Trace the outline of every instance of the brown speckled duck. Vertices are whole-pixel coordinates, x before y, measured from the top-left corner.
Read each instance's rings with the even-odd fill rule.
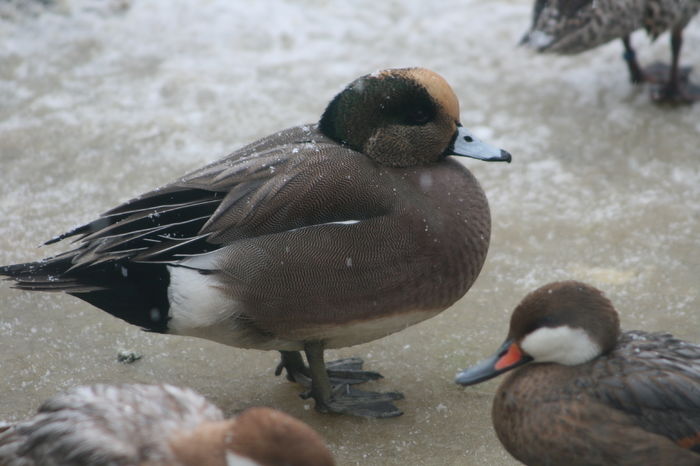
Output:
[[[634,331],[620,332],[617,313],[608,299],[598,290],[581,282],[569,281],[545,285],[525,297],[512,314],[508,336],[494,356],[459,374],[455,381],[462,385],[473,385],[515,369],[497,389],[492,410],[493,423],[500,441],[515,458],[529,465],[688,465],[700,465],[700,346],[676,339],[667,334]]]
[[[487,200],[475,176],[449,155],[465,156],[490,161],[511,161],[508,153],[483,143],[461,125],[458,99],[443,77],[424,68],[386,70],[357,79],[331,101],[318,124],[291,128],[248,145],[225,158],[108,211],[97,219],[49,242],[77,236],[78,246],[63,254],[37,262],[0,267],[0,273],[16,281],[16,287],[25,290],[62,291],[78,297],[126,321],[152,331],[200,337],[237,347],[282,351],[279,373],[286,368],[288,379],[307,385],[319,411],[388,418],[402,413],[391,402],[402,397],[398,392],[375,393],[356,390],[351,385],[380,377],[378,373],[361,371],[362,360],[352,358],[324,365],[323,349],[344,347],[375,340],[438,314],[464,295],[482,269],[490,240],[490,216]],[[299,351],[306,353],[308,368]]]
[[[682,31],[691,19],[700,9],[700,1],[694,0],[536,0],[534,4],[532,26],[520,42],[540,52],[564,54],[575,54],[591,49],[615,39],[622,39],[625,50],[624,57],[627,63],[631,81],[637,83],[645,81],[664,83],[654,88],[652,96],[657,101],[677,103],[691,103],[700,99],[700,88],[687,81],[689,69],[679,69],[679,59],[682,42]],[[637,61],[635,52],[631,45],[630,36],[634,31],[643,28],[654,39],[666,31],[671,29],[671,42],[672,60],[670,68],[658,65],[642,70]]]
[[[320,436],[304,423],[276,410],[259,407],[247,409],[233,419],[224,419],[220,410],[194,391],[167,385],[96,385],[75,388],[46,400],[32,418],[10,426],[0,427],[0,464],[7,466],[117,466],[145,465],[152,466],[334,466],[334,461]]]

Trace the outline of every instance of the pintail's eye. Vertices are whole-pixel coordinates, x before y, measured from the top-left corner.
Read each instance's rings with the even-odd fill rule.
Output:
[[[416,108],[408,113],[408,120],[409,124],[420,125],[427,123],[430,119],[430,114],[421,108]]]

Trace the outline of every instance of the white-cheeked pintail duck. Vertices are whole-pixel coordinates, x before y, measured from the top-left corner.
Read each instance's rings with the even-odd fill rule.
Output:
[[[515,458],[528,465],[601,465],[700,465],[700,345],[679,340],[668,334],[637,331],[621,332],[617,313],[610,301],[597,289],[579,282],[569,281],[548,284],[527,295],[512,314],[508,336],[495,355],[460,373],[455,380],[460,385],[473,385],[512,370],[497,390],[492,409],[492,419],[499,440]]]

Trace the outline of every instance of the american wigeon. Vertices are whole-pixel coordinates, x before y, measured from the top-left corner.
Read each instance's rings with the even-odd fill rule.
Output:
[[[356,391],[351,385],[380,377],[378,373],[361,371],[362,360],[348,359],[324,367],[323,350],[372,341],[438,314],[464,295],[473,283],[484,264],[490,237],[490,213],[486,198],[476,178],[450,154],[490,161],[510,161],[510,154],[483,143],[460,124],[458,99],[442,76],[423,68],[391,69],[356,79],[330,102],[319,123],[287,129],[253,143],[216,162],[110,210],[93,221],[48,242],[77,236],[77,248],[39,262],[0,267],[0,273],[13,279],[19,289],[67,292],[131,323],[152,331],[200,337],[237,347],[280,351],[288,379],[307,385],[318,410],[388,418],[402,413],[390,402],[402,396],[395,392],[385,394]],[[299,351],[304,349],[310,367],[305,366]]]
[[[646,81],[664,84],[653,89],[652,97],[658,101],[681,103],[691,103],[700,99],[700,88],[687,81],[689,69],[679,69],[679,60],[683,30],[690,20],[700,9],[700,1],[654,0],[535,0],[531,27],[520,42],[540,52],[564,54],[574,54],[589,50],[612,40],[622,39],[625,50],[624,55],[632,83],[640,83]],[[631,45],[630,35],[641,27],[645,29],[651,38],[655,39],[670,28],[672,59],[670,70],[667,66],[655,65],[643,71],[638,63],[635,52]]]
[[[51,398],[42,404],[36,415],[25,421],[0,428],[0,464],[7,466],[84,466],[132,465],[167,466],[333,466],[335,462],[320,436],[307,425],[279,411],[262,407],[249,408],[235,418],[225,419],[219,409],[194,391],[167,385],[101,385],[77,387]]]
[[[529,465],[700,465],[700,346],[676,339],[668,334],[633,331],[621,332],[617,313],[612,304],[599,290],[580,282],[568,281],[545,285],[525,297],[512,314],[508,336],[496,354],[458,375],[456,381],[460,385],[473,385],[514,369],[497,390],[492,408],[492,420],[500,441],[515,458]]]

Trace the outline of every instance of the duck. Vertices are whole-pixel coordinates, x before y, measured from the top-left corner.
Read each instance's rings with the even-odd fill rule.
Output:
[[[683,41],[683,30],[692,18],[700,9],[700,2],[688,0],[535,0],[531,27],[522,38],[521,43],[539,52],[562,54],[576,54],[589,50],[616,39],[621,39],[624,47],[624,56],[632,83],[652,82],[656,84],[652,91],[653,100],[663,103],[690,104],[700,99],[700,87],[688,82],[689,68],[682,68],[678,65]],[[644,28],[653,41],[669,29],[672,59],[670,67],[658,64],[643,70],[639,64],[630,37],[633,31]]]
[[[700,345],[676,339],[670,334],[639,331],[621,331],[617,312],[610,301],[600,290],[579,281],[564,281],[547,284],[528,294],[513,311],[507,337],[495,354],[457,375],[456,383],[463,386],[478,384],[506,372],[512,371],[497,389],[492,406],[492,422],[499,440],[512,456],[527,465],[691,465],[700,465]]]
[[[158,385],[128,384],[116,385],[98,384],[74,387],[45,401],[34,416],[24,421],[0,427],[0,464],[7,466],[35,466],[44,465],[67,466],[86,465],[97,466],[118,465],[183,466],[334,466],[334,460],[320,435],[304,423],[282,412],[266,407],[250,407],[233,418],[225,419],[220,409],[193,390],[165,384]]]
[[[0,267],[0,273],[22,290],[66,292],[147,331],[203,338],[239,348],[280,351],[281,361],[275,372],[304,387],[303,398],[313,398],[317,411],[368,417],[393,417],[403,414],[392,402],[404,398],[400,392],[381,393],[359,390],[352,385],[380,379],[380,373],[362,370],[361,358],[347,358],[325,364],[323,351],[373,341],[429,318],[451,306],[468,291],[484,264],[490,239],[490,210],[484,191],[470,170],[450,156],[463,156],[485,161],[511,161],[511,154],[482,141],[460,123],[459,100],[443,76],[424,68],[386,69],[355,79],[329,102],[318,123],[289,128],[252,143],[215,162],[107,211],[96,219],[47,241],[47,245],[72,237],[78,247],[40,261]]]

